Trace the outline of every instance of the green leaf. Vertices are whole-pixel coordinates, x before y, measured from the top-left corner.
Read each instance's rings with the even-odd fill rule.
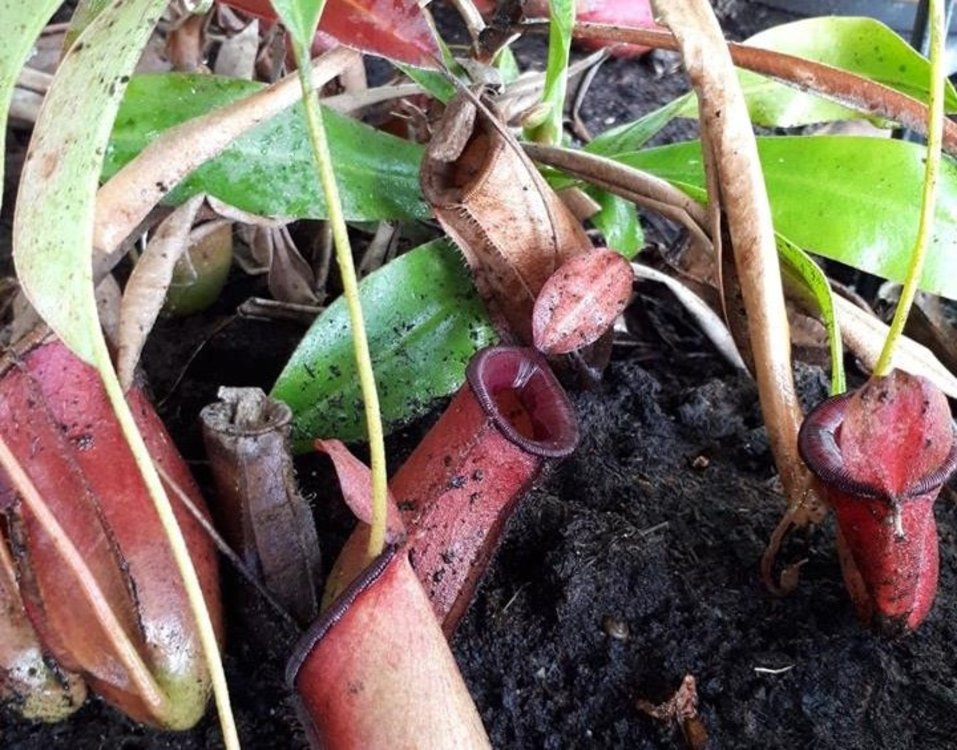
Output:
[[[643,116],[635,121],[618,126],[602,133],[584,147],[585,151],[599,155],[609,156],[638,150],[643,146],[677,116],[691,117],[697,114],[684,114],[689,101],[694,105],[696,101],[691,93],[682,96]]]
[[[15,84],[21,70],[33,50],[34,43],[46,23],[60,5],[59,0],[37,0],[31,3],[25,3],[20,0],[0,0],[0,16],[3,20],[3,29],[0,33],[0,132],[6,132],[6,125]],[[0,160],[0,185],[3,185],[5,158]],[[2,194],[0,194],[0,204],[2,204]]]
[[[925,147],[897,140],[843,136],[793,137],[758,137],[758,145],[777,231],[804,249],[890,280],[901,281],[905,277],[918,223],[919,196],[924,170]],[[957,164],[945,158],[941,171],[934,233],[922,278],[921,289],[957,300],[957,253],[952,252],[957,242]],[[623,163],[666,179],[697,199],[703,200],[705,182],[698,140],[616,156]]]
[[[232,144],[221,155],[198,168],[171,193],[167,201],[177,204],[203,191],[252,214],[293,218],[327,218],[325,199],[315,177],[313,158],[301,103],[262,124]],[[423,147],[375,130],[355,120],[325,109],[324,117],[335,165],[346,220],[363,221],[387,219],[427,218],[432,213],[421,196],[418,174]],[[116,121],[103,176],[109,178],[165,129],[261,89],[263,84],[215,76],[171,73],[136,76],[131,82]]]
[[[546,116],[544,122],[536,126],[527,134],[531,140],[556,145],[561,143],[563,128],[563,118],[572,30],[575,20],[575,0],[552,0],[549,4],[549,39],[546,70],[542,102]]]
[[[115,5],[99,14],[67,54],[47,95],[31,144],[31,156],[25,165],[21,181],[14,231],[15,263],[21,285],[35,309],[72,351],[87,362],[94,363],[102,342],[93,289],[91,259],[94,204],[100,171],[112,124],[126,84],[156,21],[167,5],[165,0],[130,0],[122,5]]]
[[[309,49],[317,30],[321,13],[325,4],[325,0],[269,0],[283,24],[301,46],[305,49]]]
[[[928,61],[892,30],[875,19],[860,17],[822,17],[802,20],[774,27],[752,37],[746,41],[748,45],[799,56],[851,72],[883,84],[926,103],[929,99],[930,81],[930,66]],[[752,119],[757,125],[791,127],[823,122],[860,118],[862,114],[814,95],[804,93],[751,72],[741,71],[739,76],[747,98]],[[957,93],[948,81],[945,94],[945,108],[949,111],[957,111]]]
[[[80,35],[93,20],[109,5],[111,0],[80,0],[77,4],[64,37],[63,49],[69,49]]]
[[[846,389],[846,383],[843,362],[843,344],[838,320],[834,308],[833,295],[829,282],[820,267],[799,247],[780,234],[776,233],[776,245],[781,262],[782,276],[789,280],[791,286],[804,294],[817,309],[827,333],[832,366],[831,381],[831,396],[843,393]]]
[[[844,70],[881,83],[926,103],[929,99],[930,63],[888,27],[871,18],[823,17],[807,19],[773,27],[748,39],[747,45],[799,56]],[[767,127],[794,127],[818,123],[871,117],[810,93],[806,93],[750,71],[739,70],[739,78],[753,123]],[[613,155],[637,150],[676,117],[697,118],[697,98],[690,92],[631,123],[626,123],[599,135],[584,150],[601,155]],[[957,111],[957,92],[949,81],[946,85],[945,104],[946,111]]]
[[[635,204],[607,191],[588,186],[585,191],[600,204],[601,210],[590,219],[591,223],[602,233],[607,247],[616,251],[629,260],[633,258],[643,245],[644,237],[638,218]]]
[[[450,394],[463,383],[466,363],[477,350],[494,342],[495,335],[458,253],[447,240],[437,240],[421,246],[401,256],[364,279],[359,286],[386,429],[393,428],[425,411],[434,399]],[[342,297],[329,306],[314,323],[277,380],[271,395],[287,403],[294,411],[293,438],[295,451],[309,451],[316,437],[358,440],[365,436],[364,417],[353,355],[350,323]]]

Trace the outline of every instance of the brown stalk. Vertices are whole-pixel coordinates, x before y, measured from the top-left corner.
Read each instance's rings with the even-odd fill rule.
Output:
[[[790,338],[771,214],[754,136],[743,95],[722,33],[710,5],[704,0],[673,0],[654,3],[660,17],[674,31],[689,78],[698,96],[705,166],[709,179],[709,198],[713,208],[720,206],[734,254],[734,259],[748,322],[748,329],[763,416],[789,507],[803,505],[811,480],[797,452],[797,435],[803,416],[795,391],[791,366]]]
[[[608,158],[586,152],[538,144],[523,142],[522,146],[531,159],[539,163],[554,167],[658,213],[684,226],[697,239],[708,247],[712,245],[708,230],[708,218],[706,210],[702,205],[665,180],[629,167]]]
[[[736,66],[770,77],[784,84],[803,91],[814,93],[844,106],[894,121],[911,130],[926,135],[928,117],[926,104],[893,88],[835,67],[796,56],[732,42],[721,42],[726,45],[732,60]],[[604,39],[662,49],[679,50],[679,43],[671,33],[659,31],[580,22],[574,25],[575,37]],[[957,156],[957,124],[948,120],[944,124],[943,147],[948,154]],[[537,30],[540,24],[529,24],[528,27]]]
[[[118,249],[123,241],[158,202],[186,176],[200,165],[217,155],[232,142],[262,122],[276,115],[299,101],[302,95],[298,74],[294,73],[261,91],[167,130],[105,184],[97,194],[93,249],[94,278],[99,279],[112,268],[119,259]],[[357,53],[344,47],[338,47],[314,61],[312,85],[318,87],[337,75],[355,59]]]

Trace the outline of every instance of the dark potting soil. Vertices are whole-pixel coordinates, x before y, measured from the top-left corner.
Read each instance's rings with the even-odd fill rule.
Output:
[[[636,303],[645,311],[636,346],[618,350],[599,389],[574,395],[584,437],[577,453],[552,469],[520,506],[505,533],[498,553],[452,646],[496,748],[662,748],[683,746],[678,726],[654,720],[637,711],[636,700],[663,702],[689,673],[697,679],[700,712],[714,748],[947,748],[957,743],[957,512],[948,491],[937,505],[941,551],[941,583],[935,607],[918,634],[888,643],[859,628],[843,587],[833,545],[833,524],[794,537],[783,550],[786,561],[806,560],[797,591],[781,599],[768,593],[758,578],[758,558],[784,507],[776,486],[754,386],[720,359],[670,295],[644,286]],[[203,316],[160,323],[147,349],[146,364],[161,413],[202,482],[208,483],[195,419],[220,384],[269,387],[304,330],[295,324],[226,318],[258,285],[236,273],[216,307]],[[306,747],[282,673],[295,636],[224,566],[228,611],[226,667],[242,742],[249,749]],[[0,713],[0,746],[25,750],[64,748],[213,748],[222,746],[213,711],[191,732],[176,734],[143,729],[94,698],[68,721],[51,727],[26,724]],[[681,73],[658,76],[651,61],[610,61],[602,68],[583,111],[592,131],[634,118],[683,90]],[[331,562],[348,531],[348,515],[338,503],[327,464],[309,456],[298,463],[300,478],[315,506],[326,560]],[[725,2],[726,20],[737,37],[781,19],[781,15]],[[398,465],[440,412],[436,411],[390,438],[390,463]],[[809,404],[825,396],[825,378],[819,370],[797,366],[802,395]]]

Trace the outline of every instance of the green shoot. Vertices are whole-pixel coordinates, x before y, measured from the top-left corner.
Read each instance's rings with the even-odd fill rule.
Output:
[[[918,230],[912,256],[896,311],[882,351],[874,370],[874,376],[886,376],[892,368],[894,352],[901,337],[920,282],[933,227],[934,214],[941,161],[945,78],[942,67],[942,57],[944,33],[944,12],[941,0],[929,0],[931,81],[926,162]]]

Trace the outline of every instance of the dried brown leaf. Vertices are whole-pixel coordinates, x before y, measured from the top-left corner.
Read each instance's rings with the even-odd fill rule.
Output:
[[[188,248],[189,233],[204,199],[204,195],[197,195],[180,205],[160,225],[132,272],[126,286],[121,305],[118,337],[117,372],[124,389],[129,388],[144,344],[162,308],[172,278],[175,265]]]

